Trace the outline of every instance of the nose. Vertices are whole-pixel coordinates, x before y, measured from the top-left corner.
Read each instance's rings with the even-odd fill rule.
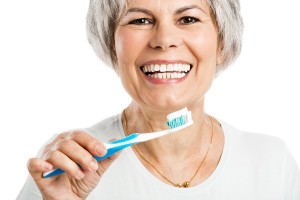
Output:
[[[179,31],[176,27],[176,25],[168,25],[166,23],[162,24],[156,25],[153,30],[153,34],[150,40],[149,44],[151,48],[160,50],[165,51],[170,49],[171,48],[176,48],[180,46],[181,46],[183,39],[182,41],[182,37],[179,32]]]

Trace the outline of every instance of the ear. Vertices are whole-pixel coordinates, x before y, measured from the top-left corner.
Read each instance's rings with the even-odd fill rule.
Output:
[[[223,42],[219,42],[221,43],[218,43],[217,54],[217,62],[216,60],[217,66],[223,65],[225,60],[223,50]]]
[[[112,55],[111,58],[111,66],[112,68],[119,77],[119,72],[118,59],[116,53],[115,52],[117,51],[114,50]]]
[[[118,77],[119,75],[119,68],[117,64],[114,64],[113,67],[113,69],[117,75]]]
[[[217,66],[220,66],[224,64],[224,58],[223,57],[225,56],[222,56],[222,53],[219,53],[217,57],[217,63],[216,61]]]

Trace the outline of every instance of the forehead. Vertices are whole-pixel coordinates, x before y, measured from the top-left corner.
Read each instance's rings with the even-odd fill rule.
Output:
[[[208,13],[210,13],[210,8],[208,2],[207,4],[207,0],[127,0],[126,3],[125,10],[134,7],[145,7],[150,10],[156,10],[158,9],[164,11],[170,10],[175,10],[181,7],[196,5]]]

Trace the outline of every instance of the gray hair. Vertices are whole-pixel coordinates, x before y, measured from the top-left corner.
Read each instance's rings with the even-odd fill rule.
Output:
[[[90,3],[87,16],[87,34],[88,40],[97,54],[103,62],[113,67],[115,71],[118,71],[117,66],[117,58],[115,50],[115,40],[114,36],[118,20],[127,5],[126,0],[90,0]],[[217,69],[217,73],[225,68],[237,58],[241,51],[242,44],[243,22],[240,12],[240,7],[239,0],[206,0],[211,9],[212,14],[217,24],[221,55],[221,61],[218,65]]]

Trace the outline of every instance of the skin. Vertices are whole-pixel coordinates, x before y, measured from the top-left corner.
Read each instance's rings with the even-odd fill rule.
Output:
[[[60,134],[50,143],[45,147],[42,156],[39,158],[30,158],[27,165],[29,171],[40,191],[44,199],[50,200],[55,199],[55,200],[64,199],[85,199],[100,180],[103,174],[114,160],[119,156],[116,154],[107,159],[97,163],[91,155],[102,156],[106,154],[106,150],[101,141],[82,131],[73,131]],[[66,173],[46,179],[42,178],[42,174],[53,169],[53,166],[63,169]],[[80,163],[82,167],[80,169],[76,163]]]
[[[214,118],[212,126],[204,108],[204,97],[214,79],[217,61],[219,57],[217,28],[214,21],[211,17],[209,7],[204,2],[197,0],[184,0],[180,1],[164,0],[154,0],[150,2],[146,0],[132,0],[124,14],[119,20],[115,34],[115,46],[118,63],[119,75],[125,89],[132,98],[132,102],[125,110],[127,121],[123,120],[124,130],[126,134],[133,132],[149,132],[163,130],[168,128],[165,123],[167,114],[186,107],[191,111],[194,125],[174,134],[136,145],[140,152],[167,177],[180,184],[193,176],[208,148],[213,127],[214,131],[212,146],[200,171],[195,177],[191,186],[201,183],[215,170],[222,152],[224,141],[221,126]],[[101,177],[117,157],[116,155],[97,163],[91,155],[102,156],[107,152],[102,142],[82,131],[74,131],[61,134],[46,146],[40,158],[31,158],[28,162],[28,169],[41,192],[44,199],[85,199],[101,179]],[[147,63],[179,63],[177,62],[191,64],[192,68],[184,78],[178,79],[160,80],[147,77],[139,68]],[[67,173],[47,179],[42,179],[42,173],[51,170],[54,166],[63,169]],[[161,177],[153,168],[137,155],[146,168],[162,181],[169,183]],[[81,164],[82,168],[78,167],[77,163]]]
[[[132,97],[134,101],[149,112],[161,112],[163,109],[162,118],[167,113],[172,112],[188,105],[194,106],[203,100],[204,95],[210,86],[214,78],[217,55],[217,35],[216,28],[213,21],[210,16],[208,7],[198,0],[188,1],[177,1],[175,5],[172,0],[164,1],[154,1],[149,5],[148,0],[131,1],[130,7],[135,7],[145,9],[152,13],[153,17],[142,12],[130,12],[121,18],[115,34],[116,42],[116,48],[120,77],[126,90]],[[140,66],[150,60],[166,60],[170,61],[177,60],[183,61],[191,64],[194,66],[187,79],[183,82],[176,84],[152,84],[143,77],[140,70]],[[149,20],[154,21],[144,25],[128,24],[132,19],[149,18]],[[180,14],[176,15],[173,13],[178,9],[196,4],[198,8],[190,9]],[[186,16],[194,16],[203,21],[188,24],[184,21]],[[164,117],[162,121],[166,121]]]
[[[214,79],[217,61],[220,60],[219,55],[218,35],[215,21],[211,17],[209,6],[202,1],[196,0],[181,1],[163,0],[152,1],[150,5],[147,0],[130,1],[128,9],[121,18],[115,33],[119,75],[124,87],[133,100],[126,110],[128,128],[127,133],[136,132],[150,132],[168,129],[165,122],[168,114],[185,107],[192,111],[194,125],[178,133],[137,145],[136,146],[143,155],[167,177],[174,177],[174,181],[180,183],[193,176],[208,147],[212,128],[207,115],[204,110],[204,97]],[[182,62],[192,64],[192,69],[184,80],[156,81],[147,79],[140,67],[149,62],[154,63],[165,63]],[[194,185],[203,181],[211,174],[217,165],[223,148],[223,135],[219,123],[214,119],[214,148],[210,150],[206,162],[203,167],[202,176],[197,176]],[[147,162],[140,158],[149,171],[168,184]]]

